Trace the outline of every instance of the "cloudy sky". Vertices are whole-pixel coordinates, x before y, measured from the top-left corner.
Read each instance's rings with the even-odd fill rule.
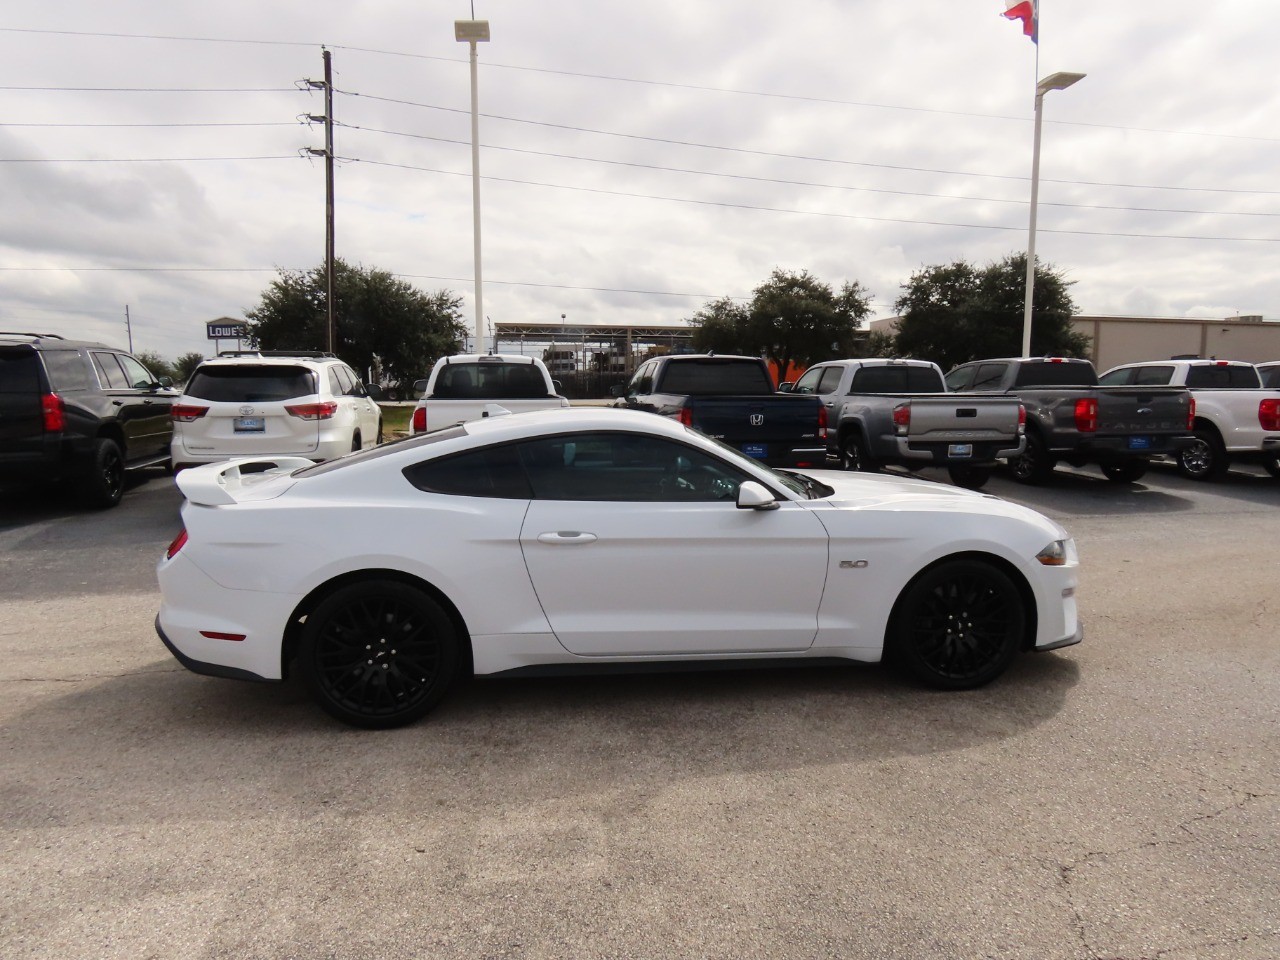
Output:
[[[1087,73],[1086,80],[1045,98],[1037,252],[1068,275],[1081,314],[1280,318],[1280,90],[1273,69],[1280,5],[1262,0],[1042,0],[1039,49],[1002,15],[1004,0],[821,0],[786,4],[749,0],[602,2],[475,0],[475,17],[490,20],[493,41],[480,45],[484,311],[493,321],[677,324],[712,297],[745,297],[776,268],[807,269],[834,286],[856,279],[875,294],[874,315],[887,316],[913,270],[960,259],[982,264],[1026,248],[1035,79],[1060,70]],[[323,78],[321,44],[333,51],[338,254],[348,261],[387,270],[426,290],[456,290],[473,318],[468,47],[453,40],[453,21],[472,14],[463,0],[221,0],[216,4],[55,0],[6,7],[0,21],[0,329],[51,331],[125,346],[128,304],[136,350],[209,352],[203,324],[253,307],[277,270],[316,267],[324,258],[324,160],[303,154],[323,145],[323,128],[297,119],[324,113],[324,95],[298,82]]]

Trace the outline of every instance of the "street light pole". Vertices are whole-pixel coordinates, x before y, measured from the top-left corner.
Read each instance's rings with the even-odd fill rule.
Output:
[[[455,20],[455,41],[468,43],[470,48],[471,122],[474,266],[475,286],[475,353],[484,353],[482,273],[478,125],[478,96],[477,43],[490,41],[490,30],[488,20]],[[472,12],[474,18],[474,5]]]
[[[1086,76],[1081,73],[1057,72],[1037,83],[1034,107],[1034,129],[1026,279],[1022,345],[1022,357],[1030,356],[1035,268],[1035,253],[1043,100],[1047,91],[1065,89]]]

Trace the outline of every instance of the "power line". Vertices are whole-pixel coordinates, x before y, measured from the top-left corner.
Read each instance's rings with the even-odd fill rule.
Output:
[[[159,158],[155,157],[139,158],[0,158],[0,163],[134,163],[191,162],[253,161],[266,160],[298,160],[298,155],[280,155],[276,156],[199,157],[175,157]]]
[[[32,123],[22,122],[0,122],[0,128],[12,127],[33,128],[207,128],[285,126],[298,126],[298,121],[272,121],[268,122],[157,122],[65,123],[41,122]]]
[[[0,90],[22,92],[81,92],[104,93],[274,93],[286,93],[299,92],[296,87],[274,88],[175,88],[143,87],[68,87],[10,86],[0,86]]]

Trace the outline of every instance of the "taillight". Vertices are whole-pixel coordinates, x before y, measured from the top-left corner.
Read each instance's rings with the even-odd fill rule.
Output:
[[[314,421],[332,418],[338,409],[337,401],[328,401],[326,402],[312,403],[296,405],[286,405],[285,410],[289,415],[305,420]]]
[[[1025,434],[1026,430],[1027,415],[1025,405],[1020,403],[1018,409],[1018,434],[1021,435]]]
[[[188,539],[188,533],[184,527],[168,546],[166,554],[166,559],[172,559],[182,548],[186,543]]]
[[[693,416],[691,408],[684,407],[679,410],[676,420],[684,426],[693,428]]]
[[[54,393],[48,393],[41,396],[43,427],[46,432],[59,432],[64,430],[66,425],[65,408],[65,403],[61,397]]]
[[[1194,398],[1190,398],[1188,407],[1187,426],[1187,431],[1194,431],[1196,414],[1196,402]]]
[[[176,404],[171,407],[170,415],[172,420],[176,422],[191,422],[204,416],[208,411],[207,407],[195,405],[186,405]]]
[[[1080,432],[1096,432],[1098,425],[1098,402],[1096,398],[1081,398],[1076,401],[1074,411],[1075,427]]]
[[[910,424],[910,403],[901,403],[894,407],[892,415],[898,437],[908,435]]]
[[[820,405],[818,416],[818,439],[826,440],[828,436],[828,431],[829,423],[827,410],[825,405]]]
[[[411,430],[415,433],[421,433],[426,432],[426,409],[423,407],[416,407],[412,413],[411,424]]]
[[[1262,429],[1266,431],[1280,431],[1280,400],[1274,399],[1263,399],[1259,406],[1258,416]]]

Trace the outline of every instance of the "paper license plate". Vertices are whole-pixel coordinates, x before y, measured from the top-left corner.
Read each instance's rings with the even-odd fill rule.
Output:
[[[265,427],[264,419],[260,417],[239,417],[234,420],[233,428],[234,432],[263,432]]]
[[[1152,442],[1151,436],[1130,436],[1128,439],[1128,448],[1141,450],[1150,449]]]
[[[744,444],[741,451],[747,456],[758,459],[764,459],[767,455],[767,445],[763,444]]]
[[[948,457],[958,459],[971,458],[973,454],[973,444],[950,444],[948,447]]]

